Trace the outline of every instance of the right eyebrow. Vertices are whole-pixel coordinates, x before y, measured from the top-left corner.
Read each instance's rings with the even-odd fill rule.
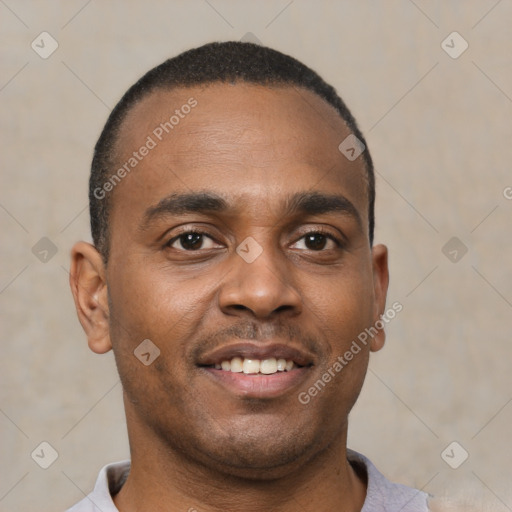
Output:
[[[170,215],[182,215],[186,213],[203,213],[218,212],[227,210],[228,206],[225,200],[221,197],[212,193],[201,192],[199,193],[177,194],[172,194],[164,198],[157,204],[148,208],[145,212],[140,227],[143,230],[147,229],[152,222]]]

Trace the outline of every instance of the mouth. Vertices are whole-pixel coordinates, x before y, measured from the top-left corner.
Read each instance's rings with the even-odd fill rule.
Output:
[[[207,367],[233,373],[242,373],[248,375],[270,375],[275,374],[278,372],[290,371],[302,367],[295,363],[292,359],[285,359],[281,358],[277,359],[273,357],[261,360],[257,359],[244,358],[236,356],[229,360],[224,360],[220,363],[216,363]]]
[[[226,390],[237,395],[252,398],[269,398],[276,397],[291,391],[303,382],[313,365],[314,359],[311,354],[287,345],[276,344],[261,346],[250,343],[245,343],[220,348],[206,355],[200,359],[198,366],[204,370],[207,375]]]

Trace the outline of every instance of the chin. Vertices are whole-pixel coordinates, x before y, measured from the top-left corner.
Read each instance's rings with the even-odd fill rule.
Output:
[[[254,425],[252,429],[235,429],[213,432],[206,439],[203,435],[195,443],[195,456],[212,470],[221,472],[235,477],[259,480],[271,480],[291,474],[311,458],[320,449],[318,439],[313,432],[305,430],[296,430],[283,434],[282,426],[280,432],[275,428],[267,426],[266,430],[256,429]]]
[[[293,472],[305,463],[311,448],[299,442],[289,444],[285,446],[281,442],[278,447],[273,443],[261,441],[234,443],[229,451],[224,450],[207,453],[215,468],[233,476],[258,480],[274,479],[282,477]],[[266,446],[265,451],[257,448],[262,446]]]

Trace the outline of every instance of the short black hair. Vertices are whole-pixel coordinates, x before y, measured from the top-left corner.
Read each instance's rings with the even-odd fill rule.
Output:
[[[130,110],[142,99],[154,91],[208,84],[219,82],[231,83],[242,82],[260,85],[277,86],[293,86],[311,91],[335,108],[353,134],[364,144],[365,148],[361,156],[365,164],[367,175],[367,182],[370,247],[373,243],[375,190],[375,180],[372,160],[365,140],[353,116],[333,87],[325,82],[316,72],[292,57],[270,48],[247,42],[230,41],[210,43],[184,52],[175,57],[169,59],[149,71],[130,87],[111,112],[96,144],[92,161],[89,185],[89,199],[91,230],[94,243],[106,263],[109,255],[109,219],[112,191],[104,193],[103,186],[114,173],[116,147],[123,122]],[[98,190],[102,190],[102,194],[98,196]]]

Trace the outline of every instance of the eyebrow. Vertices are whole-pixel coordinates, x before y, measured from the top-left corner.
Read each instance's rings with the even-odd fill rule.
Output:
[[[228,211],[230,207],[224,198],[212,192],[198,192],[196,193],[172,194],[164,198],[157,204],[149,208],[145,211],[141,225],[141,229],[147,229],[151,223],[171,215],[181,215],[189,213],[199,213],[208,214]],[[346,214],[354,218],[362,228],[362,222],[360,214],[353,204],[345,197],[341,195],[334,195],[317,192],[300,192],[292,195],[285,201],[285,214],[290,216],[296,214],[317,215],[335,212]]]
[[[287,204],[287,214],[293,214],[298,212],[310,215],[317,215],[335,212],[339,212],[351,216],[357,221],[358,225],[362,228],[362,222],[360,214],[352,202],[345,197],[337,194],[334,195],[316,192],[305,192],[292,195]]]
[[[188,213],[202,213],[221,212],[228,209],[228,204],[222,197],[216,194],[208,192],[200,192],[198,193],[172,194],[162,199],[158,204],[147,209],[145,213],[141,224],[141,228],[146,229],[150,223],[169,215],[182,215]]]

